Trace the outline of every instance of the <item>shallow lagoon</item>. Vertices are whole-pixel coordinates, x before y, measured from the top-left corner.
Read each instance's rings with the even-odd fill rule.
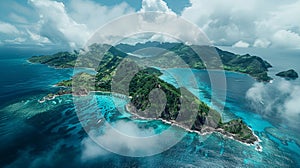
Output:
[[[297,167],[300,148],[296,143],[300,141],[295,131],[288,128],[288,126],[276,125],[276,121],[264,117],[252,111],[245,97],[246,92],[255,82],[251,77],[239,73],[226,72],[227,89],[225,102],[217,101],[225,106],[223,116],[225,120],[237,117],[241,118],[252,128],[262,141],[263,152],[257,152],[253,146],[248,146],[214,133],[210,136],[201,136],[195,133],[189,133],[176,145],[162,153],[150,157],[136,158],[121,156],[109,152],[104,149],[100,148],[87,138],[87,135],[78,119],[73,103],[73,97],[67,94],[41,104],[37,101],[48,93],[58,89],[51,86],[61,80],[70,78],[73,73],[71,69],[58,69],[50,68],[44,65],[26,63],[26,57],[0,60],[1,68],[6,69],[7,74],[2,74],[3,84],[1,91],[1,123],[0,127],[1,133],[1,159],[0,165],[21,166],[38,166],[47,165],[74,166],[72,167],[101,165],[110,166],[137,166],[146,167],[169,166],[180,166],[193,167],[205,166],[223,167],[230,166],[241,167],[266,166],[275,165],[279,167]],[[130,120],[130,113],[114,111],[114,104],[111,98],[106,95],[94,94],[97,105],[87,106],[85,117],[98,121],[104,117],[111,123],[120,121],[129,122],[137,126],[141,136],[152,134],[158,134],[169,128],[168,124],[158,121]],[[182,75],[182,84],[202,100],[209,104],[211,97],[210,82],[205,71],[193,70],[196,79],[199,84],[196,88],[188,82],[190,77],[185,74],[184,69],[169,69],[169,74]],[[93,155],[85,155],[90,146],[97,148],[92,151]],[[166,75],[161,78],[172,83],[172,77]],[[94,113],[98,109],[102,109],[101,113]],[[223,98],[222,94],[213,98]]]

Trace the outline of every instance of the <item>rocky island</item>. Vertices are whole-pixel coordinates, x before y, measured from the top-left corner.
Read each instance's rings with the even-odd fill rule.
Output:
[[[84,63],[91,66],[96,63],[99,63],[96,76],[85,73],[80,73],[72,77],[72,79],[59,82],[56,86],[62,86],[70,88],[75,81],[76,85],[72,87],[72,91],[65,91],[67,94],[72,92],[75,95],[85,95],[92,91],[111,92],[112,80],[116,88],[114,92],[123,94],[130,98],[130,102],[126,105],[126,109],[131,113],[145,118],[154,119],[160,119],[174,123],[186,129],[196,131],[200,133],[207,133],[218,132],[222,134],[233,138],[238,141],[248,144],[254,144],[259,141],[258,137],[252,131],[241,119],[235,119],[228,122],[223,122],[220,113],[211,108],[195,96],[185,88],[177,88],[159,78],[162,73],[158,69],[151,67],[140,67],[131,60],[126,58],[128,55],[115,47],[106,45],[93,44],[89,47],[89,51],[85,52],[81,61],[88,61]],[[266,81],[270,80],[266,72],[270,64],[258,57],[247,55],[241,56],[237,55],[217,49],[223,61],[226,63],[224,68],[230,70],[240,72],[247,73],[255,77],[259,80]],[[41,63],[60,68],[69,67],[74,66],[77,57],[79,53],[61,53],[47,56],[35,56],[29,59],[30,62]],[[203,62],[190,50],[189,46],[182,44],[172,44],[172,50],[178,52],[185,61],[194,68],[201,69],[205,69]],[[117,71],[117,66],[123,66],[121,77],[114,77]],[[159,96],[160,92],[155,92],[155,99],[151,99],[151,95],[157,90],[163,91],[165,96]],[[99,52],[103,53],[105,50],[104,57],[99,57]],[[87,57],[93,55],[91,62]],[[127,86],[129,83],[129,93]],[[139,71],[135,71],[138,67]],[[203,48],[205,50],[207,46]]]
[[[288,79],[294,79],[298,78],[298,75],[296,71],[292,69],[289,70],[280,72],[275,75],[278,76]]]
[[[162,64],[172,64],[176,65],[177,62],[180,61],[179,59],[183,60],[190,68],[199,69],[207,69],[207,63],[211,63],[209,69],[217,69],[236,72],[248,74],[259,81],[268,82],[273,79],[267,75],[268,69],[272,67],[272,65],[258,56],[252,56],[248,54],[242,55],[236,54],[226,51],[224,51],[216,47],[212,46],[202,46],[194,45],[190,46],[185,44],[179,43],[172,43],[164,42],[166,43],[154,42],[148,42],[144,43],[138,43],[134,45],[124,44],[120,44],[115,47],[126,53],[132,53],[141,49],[149,47],[161,48],[166,51],[159,53],[160,57],[154,57],[150,58],[151,62],[156,62]],[[146,62],[150,57],[143,57],[138,59],[142,62]],[[215,55],[218,55],[222,65],[218,65],[217,61]],[[174,58],[174,54],[171,53],[175,53],[180,58],[178,59]],[[205,63],[200,59],[210,60]],[[193,50],[197,50],[200,56]]]
[[[172,85],[160,79],[161,72],[158,70],[153,68],[149,68],[139,72],[139,73],[135,75],[130,84],[129,90],[130,102],[127,106],[128,111],[144,118],[161,119],[173,122],[188,130],[194,130],[200,133],[204,133],[219,132],[225,135],[232,137],[237,140],[249,144],[254,144],[258,139],[242,120],[238,119],[227,122],[223,122],[219,113],[205,104],[185,88],[176,88]],[[151,100],[151,91],[156,89],[161,89],[165,95],[166,101],[163,100],[164,97],[158,92],[154,93],[155,98]],[[164,109],[160,109],[164,107],[156,107],[166,103]]]
[[[124,44],[120,44],[114,47],[113,48],[105,44],[101,46],[94,44],[88,47],[91,52],[85,53],[86,57],[93,55],[93,62],[89,61],[90,67],[95,67],[94,63],[101,61],[106,61],[98,57],[99,54],[94,53],[100,53],[107,49],[110,51],[106,54],[119,55],[125,57],[132,57],[127,54],[143,48],[152,47],[161,48],[167,51],[160,53],[162,57],[153,57],[135,58],[136,61],[145,62],[149,59],[153,62],[172,64],[176,65],[177,59],[171,56],[170,57],[170,53],[174,53],[178,55],[180,59],[184,61],[190,68],[199,69],[205,69],[207,68],[205,64],[193,49],[197,49],[203,57],[208,58],[213,55],[212,51],[216,52],[219,56],[222,64],[220,67],[212,67],[215,69],[230,71],[248,74],[259,81],[268,82],[273,79],[267,75],[268,69],[272,67],[272,65],[258,56],[252,56],[248,54],[242,55],[235,54],[227,51],[224,51],[216,47],[210,46],[190,46],[185,44],[179,43],[172,43],[148,42],[144,43],[138,43],[135,45]],[[52,55],[38,56],[34,56],[29,59],[30,62],[35,63],[47,64],[47,65],[56,67],[57,68],[69,68],[74,66],[78,57],[79,53],[77,50],[72,53],[68,52],[60,52]],[[211,60],[212,63],[216,60]]]

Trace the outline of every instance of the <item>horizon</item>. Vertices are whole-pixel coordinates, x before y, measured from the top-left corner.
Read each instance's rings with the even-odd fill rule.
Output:
[[[300,0],[249,1],[237,0],[14,0],[0,1],[0,67],[1,71],[0,84],[0,166],[9,168],[22,167],[36,168],[45,167],[203,167],[300,167],[300,60],[300,11]]]
[[[130,0],[101,1],[85,0],[62,0],[58,1],[42,0],[29,0],[26,2],[18,0],[13,0],[8,2],[0,1],[0,8],[2,12],[0,19],[0,46],[29,46],[78,49],[83,46],[89,37],[100,27],[111,21],[123,16],[133,14],[137,12],[160,12],[180,17],[196,25],[206,34],[212,45],[217,46],[231,46],[241,48],[255,47],[260,48],[283,48],[300,49],[300,23],[294,21],[299,20],[300,15],[296,5],[300,5],[300,0],[278,1],[277,3],[271,2],[262,2],[257,0],[249,2],[235,1],[205,1],[185,0],[181,1],[161,0],[144,0],[134,2]],[[148,39],[153,38],[158,41],[169,41],[160,37],[147,37]]]

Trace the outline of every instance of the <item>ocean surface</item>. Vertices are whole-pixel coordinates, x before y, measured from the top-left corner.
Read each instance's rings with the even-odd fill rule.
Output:
[[[124,105],[127,100],[119,97],[112,97],[108,95],[97,93],[93,95],[93,101],[86,102],[84,110],[79,114],[76,109],[72,96],[68,95],[61,96],[43,103],[37,101],[49,93],[53,93],[59,90],[54,84],[61,80],[68,79],[74,74],[73,69],[57,69],[38,64],[31,64],[26,61],[30,56],[55,53],[55,51],[47,49],[26,49],[0,48],[0,103],[0,167],[300,167],[300,119],[298,111],[294,111],[289,102],[300,100],[294,98],[300,86],[300,80],[287,81],[274,76],[275,73],[292,68],[300,73],[300,52],[296,50],[284,51],[280,50],[276,51],[268,49],[242,49],[223,47],[220,48],[242,54],[248,53],[260,56],[268,61],[274,66],[269,73],[274,79],[272,83],[258,83],[248,75],[230,72],[226,72],[226,88],[221,87],[212,89],[212,85],[206,71],[201,70],[175,69],[166,69],[160,78],[177,86],[185,86],[203,101],[219,111],[225,121],[235,118],[241,118],[258,136],[261,140],[262,152],[255,150],[255,146],[248,146],[216,133],[209,135],[199,135],[195,133],[188,133],[181,129],[173,129],[175,135],[177,131],[186,134],[178,143],[160,153],[151,156],[139,157],[133,157],[118,155],[98,145],[90,139],[86,131],[85,124],[90,123],[101,124],[104,117],[116,130],[124,131],[129,135],[141,137],[157,135],[168,129],[170,125],[155,120],[151,121],[136,119],[128,119],[131,115],[125,112]],[[141,142],[137,143],[119,137],[111,132],[104,123],[103,129],[98,131],[103,141],[113,144],[117,147],[136,152],[150,151],[159,146],[160,140],[152,143]],[[261,89],[259,94],[250,94],[257,89]],[[195,78],[196,84],[191,82],[191,78]],[[219,71],[215,71],[214,74],[218,75]],[[253,99],[258,95],[259,100]],[[117,111],[115,106],[119,106]]]

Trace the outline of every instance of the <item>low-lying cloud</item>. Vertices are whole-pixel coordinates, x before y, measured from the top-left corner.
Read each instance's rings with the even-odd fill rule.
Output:
[[[248,43],[243,41],[239,41],[232,46],[232,47],[243,48],[247,48],[251,45]]]
[[[104,149],[98,144],[91,139],[92,138],[87,137],[82,140],[82,152],[81,157],[82,161],[86,161],[89,160],[102,156],[111,154],[112,153]]]
[[[98,157],[114,153],[121,155],[139,157],[152,155],[163,152],[179,142],[185,133],[184,131],[172,131],[173,127],[170,127],[168,131],[164,131],[164,132],[160,134],[156,134],[153,128],[149,127],[150,128],[141,127],[137,124],[133,122],[117,121],[113,126],[113,127],[106,123],[102,126],[103,130],[101,135],[96,135],[95,131],[92,131],[89,133],[90,137],[85,138],[82,142],[82,155],[81,157],[83,161],[89,160]]]
[[[292,84],[290,81],[282,80],[281,81],[271,84],[255,83],[252,88],[247,91],[246,97],[249,101],[253,109],[265,117],[275,119],[284,123],[292,127],[297,127],[300,123],[300,96],[299,98],[300,92],[300,86]]]

